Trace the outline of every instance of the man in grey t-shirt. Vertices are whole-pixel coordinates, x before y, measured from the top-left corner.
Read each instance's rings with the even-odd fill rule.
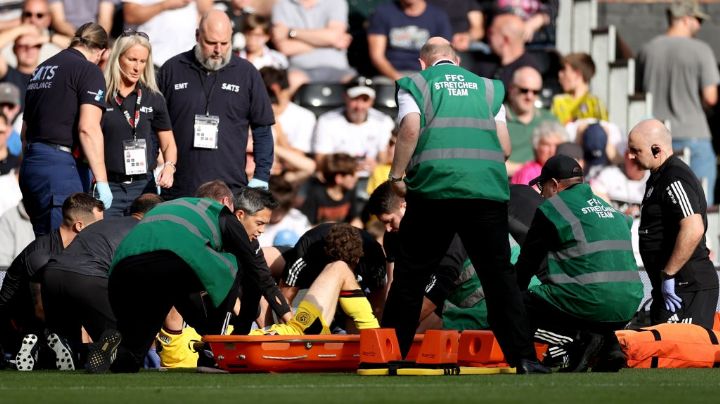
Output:
[[[272,39],[277,49],[289,58],[289,68],[288,79],[292,93],[302,84],[315,81],[346,82],[355,76],[357,72],[348,65],[347,49],[353,38],[347,33],[348,7],[346,0],[279,0],[273,8],[272,15],[273,28]]]
[[[644,91],[651,92],[653,99],[653,115],[668,124],[673,133],[673,149],[678,150],[687,147],[690,151],[690,167],[700,180],[706,182],[706,196],[708,204],[713,204],[713,196],[717,173],[716,160],[711,141],[711,133],[705,115],[704,109],[716,105],[718,98],[717,86],[720,81],[716,60],[711,49],[706,43],[694,38],[704,20],[710,17],[701,10],[697,0],[674,0],[668,10],[669,27],[666,33],[655,38],[646,44],[638,54],[638,83]]]

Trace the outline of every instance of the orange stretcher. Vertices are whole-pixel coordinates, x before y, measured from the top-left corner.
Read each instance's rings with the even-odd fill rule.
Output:
[[[257,336],[233,335],[210,335],[203,337],[203,341],[209,345],[219,367],[231,373],[254,372],[258,373],[267,372],[277,373],[288,372],[353,372],[357,370],[360,359],[360,335],[354,335]],[[423,335],[416,335],[413,345],[407,359],[413,361],[423,340]]]

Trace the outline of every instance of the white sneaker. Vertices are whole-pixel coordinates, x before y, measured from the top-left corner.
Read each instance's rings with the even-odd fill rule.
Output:
[[[18,371],[32,371],[37,362],[38,354],[38,337],[34,334],[28,334],[23,338],[21,347],[16,356],[15,361],[16,367]]]
[[[75,370],[72,350],[67,342],[61,338],[55,333],[48,334],[47,340],[49,348],[55,353],[56,359],[56,365],[57,369],[62,371],[71,370]]]

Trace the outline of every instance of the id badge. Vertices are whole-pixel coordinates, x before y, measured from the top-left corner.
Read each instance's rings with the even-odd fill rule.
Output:
[[[193,146],[196,148],[213,149],[217,149],[218,145],[218,138],[219,116],[211,115],[195,115],[194,132],[194,139]]]
[[[123,141],[123,147],[125,167],[125,174],[130,175],[147,174],[147,147],[145,139],[138,139],[136,140],[127,140]]]

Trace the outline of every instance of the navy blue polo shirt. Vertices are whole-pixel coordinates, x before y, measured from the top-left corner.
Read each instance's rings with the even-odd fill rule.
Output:
[[[234,193],[248,183],[245,171],[248,127],[269,126],[275,122],[268,94],[259,72],[252,64],[234,55],[226,66],[216,72],[207,73],[195,58],[193,50],[175,56],[162,66],[158,84],[166,100],[178,150],[177,170],[174,177],[174,186],[163,195],[170,199],[194,194],[197,187],[207,181],[218,179],[225,181]],[[193,148],[194,120],[196,114],[207,114],[220,117],[218,132],[218,149]],[[258,173],[266,173],[264,180],[268,178],[273,158],[273,135],[269,132],[261,138],[254,137],[254,154]]]
[[[78,125],[80,106],[85,103],[95,105],[104,111],[105,105],[104,97],[106,89],[103,75],[98,66],[88,61],[82,53],[75,49],[70,48],[62,51],[39,65],[35,70],[28,84],[25,101],[25,110],[23,119],[26,124],[26,136],[29,142],[45,142],[71,147],[78,138]]]
[[[118,105],[113,94],[105,109],[102,121],[102,129],[104,137],[104,151],[106,171],[121,175],[125,175],[125,169],[123,155],[123,141],[133,139],[133,130],[122,111],[127,111],[130,116],[134,118],[138,93],[136,89],[125,98],[120,98],[121,103]],[[136,129],[136,139],[145,139],[147,147],[147,161],[149,170],[154,168],[158,154],[158,142],[156,132],[161,131],[171,130],[172,128],[165,101],[161,93],[153,92],[139,84],[142,95],[141,99],[139,119]]]

